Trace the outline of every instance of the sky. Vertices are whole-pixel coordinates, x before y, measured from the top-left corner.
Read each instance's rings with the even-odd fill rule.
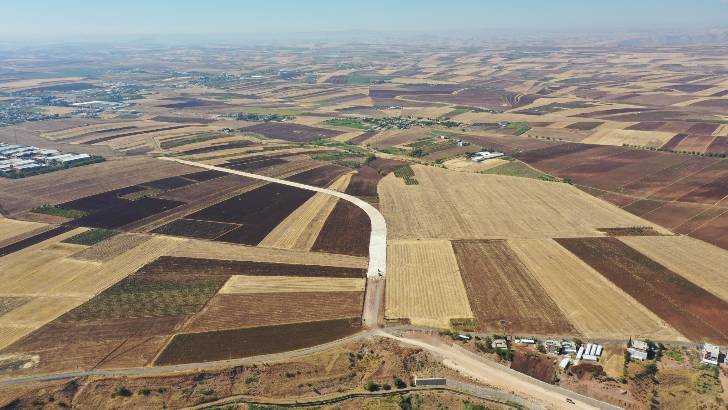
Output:
[[[385,0],[253,0],[114,0],[0,0],[0,41],[43,39],[51,40],[76,39],[126,38],[138,36],[240,36],[270,33],[310,33],[350,31],[447,33],[469,31],[517,34],[522,31],[535,32],[588,32],[675,30],[705,30],[715,28],[728,28],[728,0]]]

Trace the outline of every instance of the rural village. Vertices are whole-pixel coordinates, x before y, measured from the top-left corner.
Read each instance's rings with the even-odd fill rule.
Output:
[[[728,46],[503,47],[486,45],[349,45],[309,47],[126,47],[99,58],[80,49],[49,51],[30,58],[23,49],[1,52],[0,88],[0,408],[310,408],[527,408],[726,409],[728,400]]]

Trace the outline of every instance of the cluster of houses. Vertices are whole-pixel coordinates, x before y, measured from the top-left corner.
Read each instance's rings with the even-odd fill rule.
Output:
[[[720,363],[722,357],[722,363],[728,365],[728,351],[725,351],[721,354],[719,346],[707,343],[702,346],[701,355],[701,362],[705,364],[716,365]]]
[[[44,167],[69,164],[90,158],[90,154],[63,153],[54,149],[44,149],[29,145],[0,143],[0,172],[5,173],[9,172],[30,170]]]

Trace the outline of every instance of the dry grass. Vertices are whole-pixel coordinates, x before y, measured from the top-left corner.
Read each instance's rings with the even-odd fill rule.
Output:
[[[592,268],[552,240],[548,239],[538,240],[508,240],[510,246],[536,279],[561,309],[572,324],[586,337],[603,338],[620,338],[629,335],[651,338],[661,340],[685,340],[679,333]]]
[[[726,301],[728,301],[728,251],[698,240],[685,236],[635,237],[623,237],[619,239],[648,257]]]
[[[324,193],[317,193],[292,213],[263,239],[258,246],[286,249],[311,250],[326,220],[339,199]],[[328,188],[343,192],[348,185],[352,174],[346,174],[334,181]]]
[[[449,241],[441,240],[429,240],[425,241],[390,241],[388,245],[388,277],[386,289],[386,310],[385,315],[387,319],[398,319],[409,318],[413,324],[438,327],[449,327],[449,320],[455,318],[472,318],[473,314],[469,305],[468,299],[455,256]]]
[[[313,277],[269,276],[256,276],[236,275],[231,277],[220,290],[219,293],[224,294],[272,293],[311,292],[352,292],[363,291],[365,286],[365,279],[361,278],[335,278]]]
[[[476,173],[490,169],[509,162],[507,160],[499,159],[498,158],[480,162],[475,162],[465,158],[456,158],[444,162],[443,165],[448,169],[463,172],[472,172]]]
[[[275,249],[270,248],[254,247],[217,242],[197,240],[191,239],[170,252],[169,256],[189,257],[194,258],[231,260],[265,262],[275,261],[277,263],[281,263],[360,268],[367,268],[367,259],[362,257],[295,250]]]
[[[591,196],[567,184],[504,176],[475,174],[454,172],[432,167],[414,166],[415,178],[420,184],[406,186],[402,180],[390,174],[379,183],[381,209],[388,222],[389,237],[395,239],[438,238],[443,239],[527,238],[602,236],[595,228],[639,226],[655,226],[612,205]]]

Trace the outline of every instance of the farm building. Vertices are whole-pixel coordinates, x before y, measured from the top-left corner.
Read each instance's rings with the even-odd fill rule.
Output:
[[[502,339],[494,339],[492,343],[492,348],[499,349],[507,349],[508,347],[506,340]]]
[[[627,350],[629,353],[631,358],[643,361],[647,359],[649,354],[649,346],[646,342],[638,340],[631,340],[629,346]]]
[[[496,158],[504,156],[504,154],[500,152],[492,151],[494,152],[484,151],[480,151],[471,156],[470,159],[475,162],[481,162],[485,160]]]
[[[567,356],[560,361],[559,366],[561,369],[566,370],[570,363],[570,360]]]
[[[420,378],[415,375],[414,380],[414,386],[418,387],[421,386],[443,386],[447,384],[447,379],[443,378],[434,377],[426,378]]]
[[[592,361],[598,361],[599,356],[601,356],[603,348],[601,345],[589,343],[585,346],[581,346],[578,351],[576,359],[578,360],[582,359]]]
[[[572,341],[561,341],[561,345],[563,353],[577,353],[577,350],[576,343]]]
[[[562,346],[560,341],[551,339],[552,340],[547,340],[544,342],[544,346],[547,353],[556,354],[560,354],[562,349]]]
[[[707,343],[702,347],[701,363],[707,364],[718,365],[719,351],[719,347],[716,345],[714,345]]]

